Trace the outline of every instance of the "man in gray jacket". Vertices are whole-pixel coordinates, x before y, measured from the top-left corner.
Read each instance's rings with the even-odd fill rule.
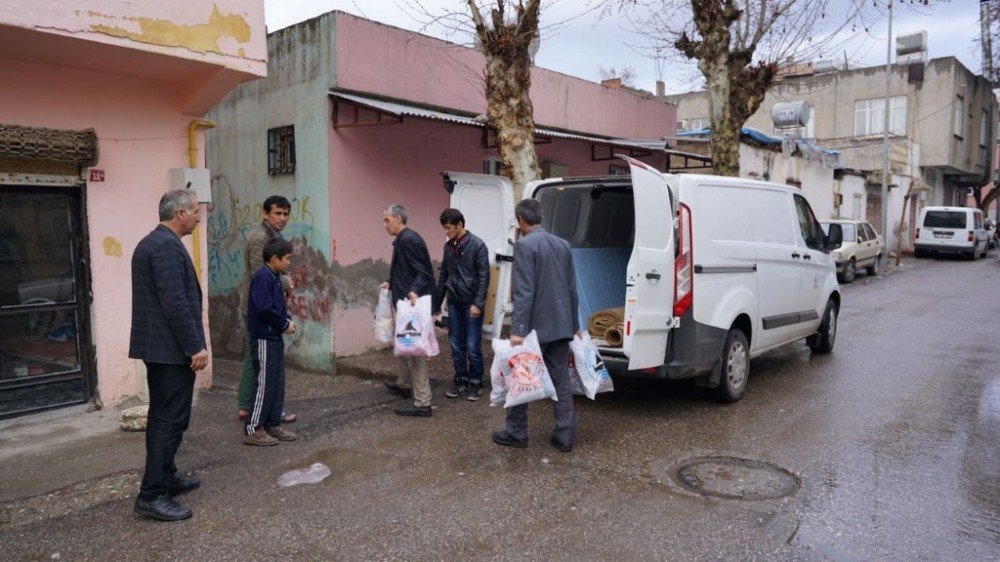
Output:
[[[519,345],[532,330],[536,332],[545,364],[555,386],[558,401],[554,403],[555,427],[549,442],[561,452],[571,452],[575,437],[576,421],[568,371],[569,343],[580,329],[578,317],[578,300],[574,267],[570,245],[564,240],[542,230],[542,205],[537,199],[524,199],[515,206],[515,215],[521,236],[514,247],[513,278],[513,315],[509,340],[512,345]],[[522,448],[527,446],[527,404],[507,409],[505,430],[492,433],[492,440],[500,445]]]

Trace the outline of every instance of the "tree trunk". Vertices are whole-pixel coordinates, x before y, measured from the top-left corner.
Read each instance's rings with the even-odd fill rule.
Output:
[[[1000,198],[1000,186],[994,186],[978,203],[979,208],[985,215],[988,211],[991,204]]]
[[[534,140],[533,106],[529,95],[530,81],[530,57],[504,56],[488,56],[486,77],[487,113],[488,122],[496,134],[498,150],[506,173],[513,183],[515,199],[519,201],[528,182],[541,178]]]
[[[496,134],[497,144],[505,173],[513,182],[515,200],[520,200],[528,183],[541,177],[534,140],[533,106],[529,95],[531,62],[529,46],[538,35],[540,0],[528,0],[526,4],[520,1],[515,7],[517,17],[515,23],[509,23],[505,16],[505,0],[497,0],[496,8],[490,12],[492,26],[487,25],[474,0],[467,0],[482,50],[486,57],[486,78],[487,122]]]
[[[739,153],[740,125],[733,126],[730,106],[731,86],[726,57],[723,53],[720,60],[713,61],[709,64],[701,65],[706,81],[711,132],[712,166],[714,174],[724,176],[739,176]]]

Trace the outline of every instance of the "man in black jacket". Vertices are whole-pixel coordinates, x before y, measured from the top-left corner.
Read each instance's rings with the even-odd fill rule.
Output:
[[[414,306],[419,297],[432,294],[434,287],[433,269],[426,244],[420,235],[407,227],[407,212],[403,206],[397,204],[389,207],[384,213],[383,225],[387,233],[395,237],[392,256],[389,281],[381,284],[379,288],[390,289],[393,303],[407,298]],[[431,392],[426,365],[426,357],[400,356],[400,368],[396,383],[386,382],[385,386],[392,392],[405,398],[414,397],[414,406],[396,409],[398,415],[428,417],[432,416],[431,401]]]
[[[129,358],[142,359],[146,366],[149,395],[145,472],[134,510],[139,515],[165,521],[176,521],[191,517],[191,510],[173,501],[172,497],[197,488],[200,481],[177,476],[174,458],[190,420],[195,372],[206,368],[209,360],[202,317],[202,294],[192,261],[180,238],[192,232],[200,220],[198,202],[192,190],[176,190],[164,194],[159,203],[159,225],[138,243],[132,258],[132,314]]]
[[[434,313],[440,313],[442,301],[446,295],[448,301],[449,339],[455,373],[453,386],[445,395],[449,398],[457,398],[465,394],[468,400],[475,401],[480,398],[484,364],[481,342],[485,307],[490,277],[488,250],[484,242],[465,228],[465,218],[458,209],[448,208],[441,213],[440,221],[448,239],[445,244],[436,295]]]

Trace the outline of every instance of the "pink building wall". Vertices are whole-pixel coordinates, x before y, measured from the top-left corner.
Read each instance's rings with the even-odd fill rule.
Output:
[[[337,17],[337,84],[339,88],[379,94],[400,99],[477,113],[485,113],[485,100],[483,79],[484,57],[478,51],[338,12]],[[534,105],[534,117],[536,125],[615,137],[638,139],[659,139],[675,135],[676,107],[570,76],[536,67],[532,71],[531,97]]]
[[[105,171],[105,181],[86,184],[86,226],[88,230],[93,297],[90,320],[96,353],[96,389],[103,402],[115,405],[125,397],[143,393],[144,380],[137,361],[128,358],[131,300],[131,257],[137,242],[158,224],[157,205],[168,186],[169,169],[189,167],[187,124],[200,116],[236,84],[266,74],[266,52],[262,2],[233,0],[196,1],[169,4],[149,0],[89,2],[85,11],[76,2],[56,1],[42,3],[13,0],[0,4],[0,76],[4,77],[0,95],[0,123],[33,127],[97,130],[100,157],[94,168]],[[200,246],[203,293],[207,295],[207,253],[203,204]],[[212,367],[198,375],[198,386],[209,386]],[[204,166],[204,150],[199,151],[197,167]],[[198,147],[205,146],[202,132],[197,134]],[[183,240],[193,250],[191,236]],[[209,322],[206,299],[204,319]]]

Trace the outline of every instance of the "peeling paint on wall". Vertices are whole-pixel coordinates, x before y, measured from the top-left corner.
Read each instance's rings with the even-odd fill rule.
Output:
[[[120,241],[115,238],[107,235],[103,240],[103,248],[106,256],[120,258],[122,257],[122,245]]]
[[[114,21],[130,22],[124,25],[134,29],[138,23],[138,32],[117,25],[91,24],[91,31],[144,43],[170,47],[180,47],[203,54],[210,52],[225,55],[233,55],[219,46],[219,42],[230,37],[242,45],[251,41],[252,33],[250,26],[244,17],[236,14],[222,14],[217,5],[213,4],[213,9],[208,21],[204,24],[182,25],[169,20],[135,17],[124,17],[90,12],[89,16],[104,18]],[[241,48],[239,56],[243,57],[244,53]]]

